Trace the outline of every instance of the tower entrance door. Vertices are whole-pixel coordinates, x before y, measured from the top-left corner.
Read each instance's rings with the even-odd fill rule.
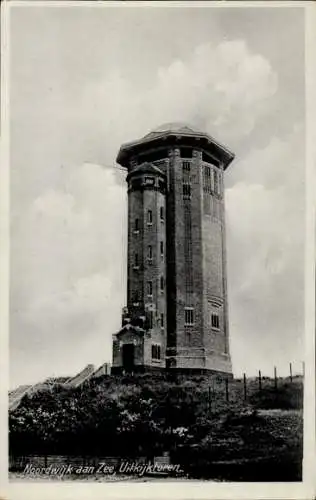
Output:
[[[122,353],[123,369],[127,372],[132,372],[134,369],[134,361],[135,355],[134,351],[135,347],[134,344],[124,344],[122,349]]]

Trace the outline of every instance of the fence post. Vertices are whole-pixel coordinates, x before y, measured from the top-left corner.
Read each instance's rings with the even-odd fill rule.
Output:
[[[208,389],[208,410],[210,414],[211,411],[211,387],[209,384]]]
[[[229,400],[229,384],[228,379],[226,376],[225,383],[226,399],[227,403]]]
[[[277,388],[277,369],[278,368],[274,367],[274,385],[276,391]]]
[[[243,377],[243,381],[244,395],[244,399],[246,402],[247,396],[247,384],[246,375],[244,372]]]
[[[259,370],[259,380],[258,378],[259,382],[259,391],[261,391],[262,387],[262,381],[261,374],[261,370]]]
[[[292,364],[290,361],[289,365],[290,369],[290,381],[292,382],[293,381],[292,372]]]

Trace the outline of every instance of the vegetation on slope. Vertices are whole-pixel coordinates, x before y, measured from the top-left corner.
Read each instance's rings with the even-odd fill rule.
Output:
[[[171,379],[165,374],[127,377],[102,377],[78,389],[66,389],[61,386],[55,388],[52,392],[44,391],[23,399],[21,405],[9,415],[10,443],[10,452],[15,455],[42,454],[90,455],[152,458],[169,451],[173,463],[179,463],[191,476],[206,477],[222,476],[217,464],[229,461],[234,472],[233,463],[240,465],[243,461],[251,460],[252,467],[261,460],[252,477],[269,470],[268,477],[278,470],[277,480],[290,472],[294,479],[299,480],[302,451],[302,380],[279,380],[277,389],[271,380],[264,380],[260,392],[256,380],[249,382],[245,401],[242,381],[229,382],[228,392],[224,382],[212,381],[203,377],[196,377]],[[238,469],[233,473],[234,479],[244,479],[245,472]]]

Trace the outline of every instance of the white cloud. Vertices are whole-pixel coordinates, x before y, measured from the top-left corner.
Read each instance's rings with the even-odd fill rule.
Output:
[[[252,151],[241,161],[232,166],[235,178],[244,179],[226,190],[229,289],[232,347],[234,364],[239,370],[246,369],[254,371],[260,369],[271,371],[274,363],[286,372],[290,361],[295,361],[298,367],[303,356],[302,346],[304,307],[303,303],[304,271],[304,177],[303,130],[298,126],[292,134],[283,140],[273,139],[264,149]],[[258,342],[260,337],[261,366],[251,365],[251,358],[256,363],[258,359],[251,356]]]
[[[271,98],[276,92],[278,87],[277,75],[267,60],[261,55],[253,54],[243,39],[223,42],[218,45],[206,44],[198,46],[193,53],[182,60],[175,60],[168,66],[158,68],[156,79],[152,87],[135,87],[117,72],[109,74],[99,81],[95,81],[87,85],[79,102],[73,102],[74,109],[70,112],[73,119],[83,118],[86,124],[83,128],[84,135],[97,134],[102,140],[107,161],[112,162],[121,143],[141,136],[162,123],[170,121],[188,121],[229,143],[250,132],[258,120],[269,112],[272,103]]]
[[[97,165],[85,164],[75,169],[66,169],[63,179],[63,190],[49,190],[35,200],[27,213],[23,214],[14,235],[13,257],[14,261],[14,274],[12,278],[12,292],[14,299],[12,306],[12,332],[17,332],[20,336],[11,335],[11,342],[14,347],[22,350],[26,359],[34,349],[42,352],[48,350],[50,362],[39,369],[42,374],[48,375],[52,365],[58,366],[62,372],[74,372],[87,361],[111,359],[111,335],[120,325],[120,317],[125,295],[125,266],[121,266],[126,254],[125,232],[126,210],[126,192],[117,183],[112,169],[104,169]],[[16,377],[23,366],[18,356],[12,366],[12,370]],[[21,331],[25,331],[25,337],[21,340]],[[41,356],[34,363],[42,363]]]

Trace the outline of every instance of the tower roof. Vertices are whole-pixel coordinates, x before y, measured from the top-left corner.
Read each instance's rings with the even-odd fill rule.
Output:
[[[161,125],[145,135],[143,139],[147,138],[154,137],[163,133],[178,133],[193,134],[193,135],[197,134],[201,134],[202,132],[189,124],[188,124],[184,122],[170,122]]]
[[[234,158],[234,154],[208,134],[200,130],[189,124],[182,122],[170,122],[160,125],[138,140],[123,144],[120,149],[117,158],[119,164],[128,168],[130,159],[146,149],[158,147],[172,144],[177,146],[186,145],[194,147],[208,151],[221,161],[226,169]]]
[[[165,177],[165,174],[156,166],[151,163],[147,162],[145,162],[136,167],[128,174],[128,178],[135,175],[140,174],[147,173],[155,175],[159,175]]]

